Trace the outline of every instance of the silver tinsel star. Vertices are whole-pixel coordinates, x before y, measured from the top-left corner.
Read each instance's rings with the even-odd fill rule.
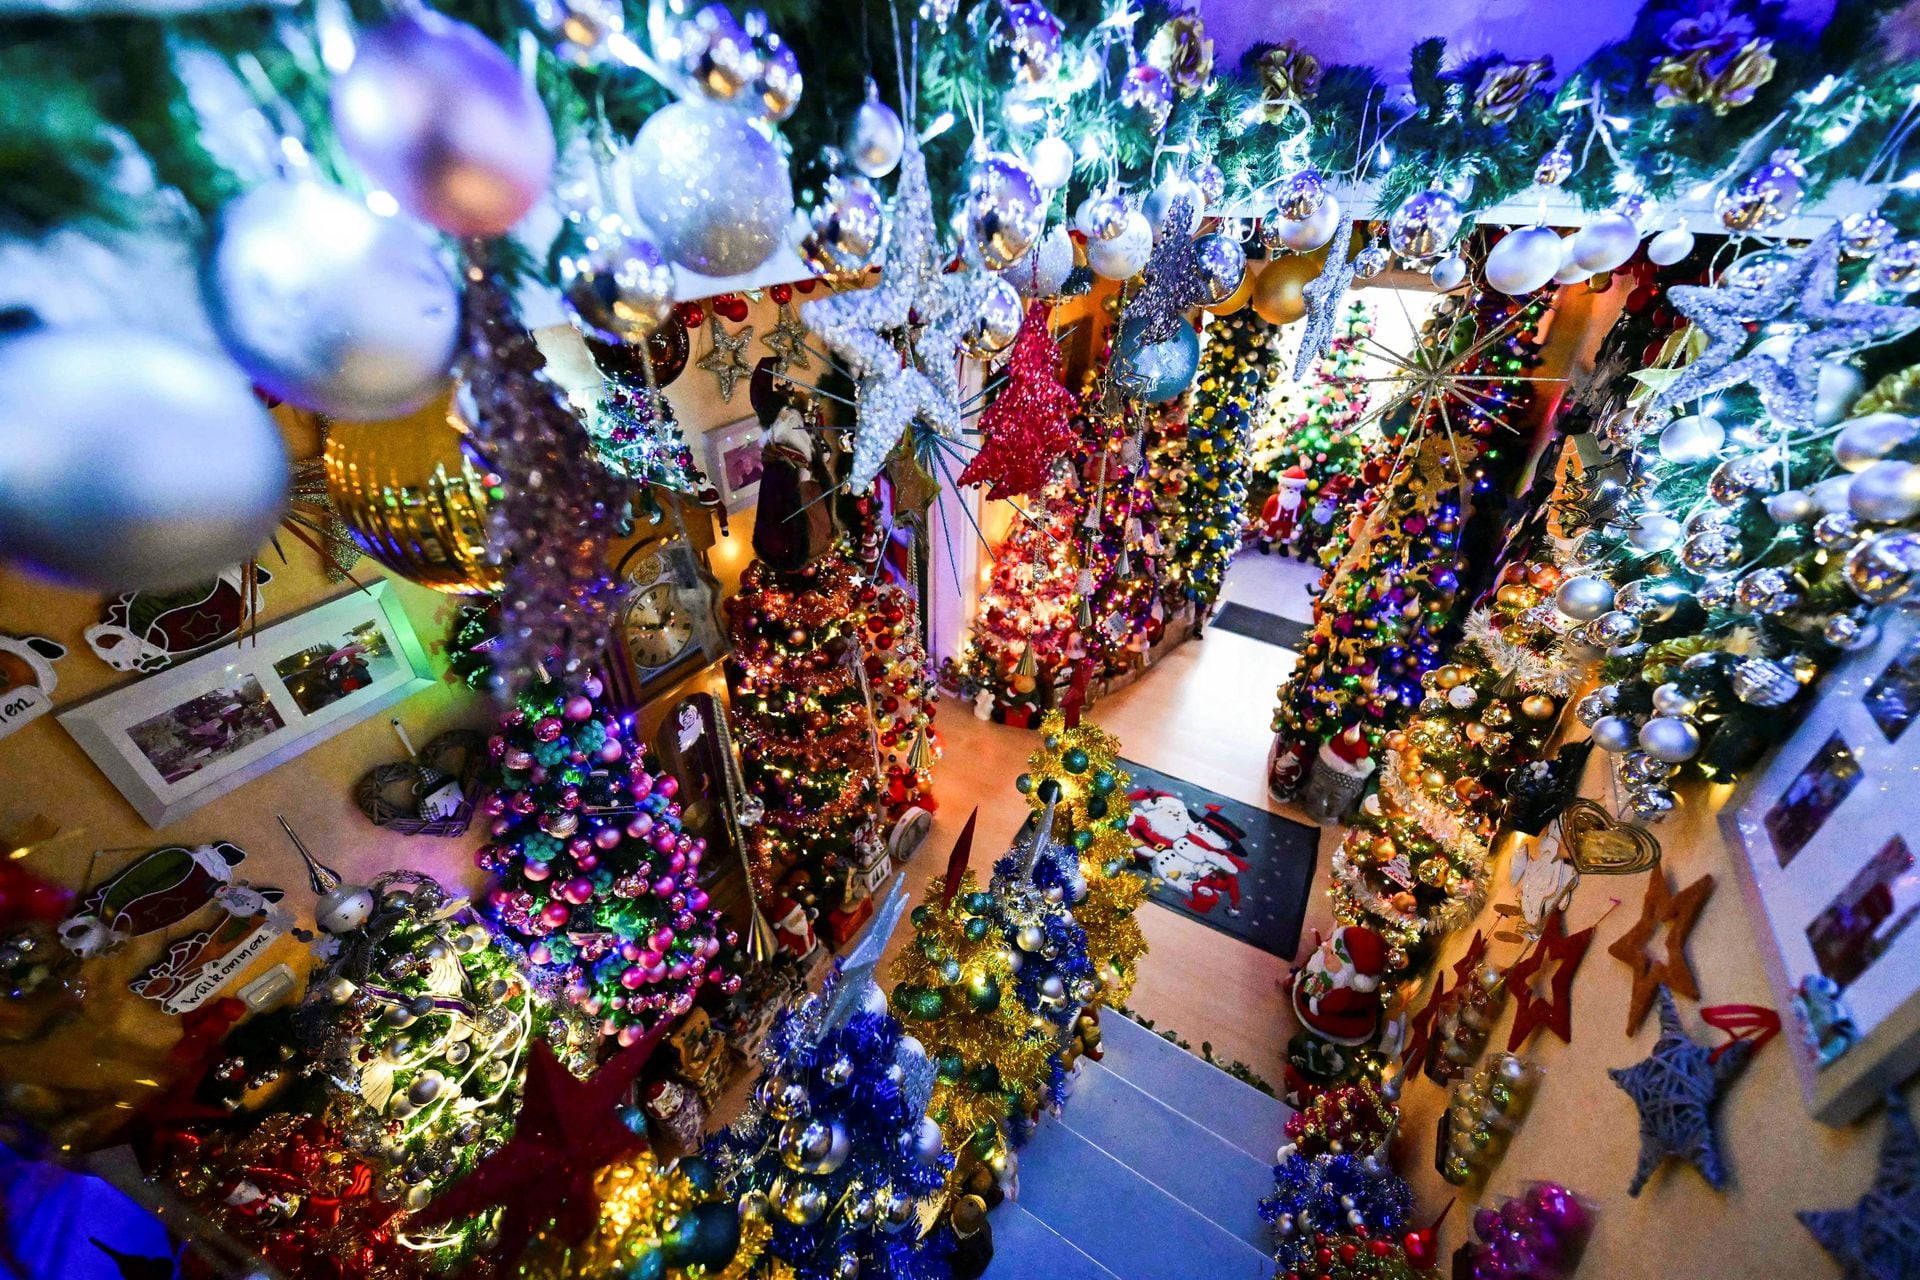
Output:
[[[1841,232],[1837,223],[1772,278],[1754,286],[1675,286],[1669,291],[1675,307],[1709,337],[1708,347],[1652,402],[1661,411],[1737,384],[1752,384],[1770,415],[1795,432],[1813,427],[1820,363],[1830,357],[1892,340],[1920,326],[1920,309],[1836,301]],[[1796,331],[1784,359],[1758,352],[1741,353],[1755,340],[1748,324],[1789,326]]]
[[[972,267],[945,274],[933,216],[924,155],[910,142],[903,156],[879,283],[871,288],[805,303],[802,317],[848,365],[857,385],[858,415],[849,487],[857,492],[869,486],[910,424],[917,418],[945,436],[957,436],[960,428],[958,361],[960,338],[978,317],[989,281]]]
[[[1195,243],[1191,233],[1194,210],[1191,200],[1181,197],[1172,203],[1163,222],[1161,234],[1144,269],[1144,284],[1126,308],[1123,325],[1139,324],[1139,341],[1143,344],[1158,343],[1172,337],[1184,311],[1205,301],[1206,291],[1200,275]]]
[[[1881,1147],[1879,1168],[1872,1185],[1853,1210],[1801,1211],[1797,1216],[1824,1249],[1842,1266],[1845,1280],[1903,1280],[1920,1275],[1920,1138],[1902,1095],[1893,1092],[1886,1100],[1887,1121]]]
[[[1663,986],[1659,988],[1661,1034],[1649,1056],[1631,1068],[1609,1070],[1610,1077],[1634,1101],[1640,1115],[1640,1154],[1628,1193],[1637,1196],[1654,1170],[1668,1158],[1680,1157],[1694,1164],[1713,1188],[1722,1189],[1726,1181],[1711,1117],[1722,1088],[1743,1068],[1754,1047],[1752,1040],[1735,1040],[1723,1047],[1717,1059],[1710,1050],[1692,1041],[1685,1032],[1670,992]]]
[[[753,326],[745,326],[734,336],[728,336],[720,323],[718,316],[709,312],[709,327],[714,349],[696,362],[698,367],[715,375],[722,400],[730,402],[738,381],[742,376],[751,377],[752,367],[746,358],[745,351],[753,336]]]
[[[807,330],[795,313],[792,302],[779,303],[776,322],[763,339],[764,344],[775,357],[777,371],[784,373],[791,368],[809,369],[810,363],[805,344]]]
[[[1311,365],[1330,349],[1342,302],[1356,273],[1355,261],[1349,254],[1354,218],[1344,215],[1328,246],[1326,262],[1321,274],[1302,289],[1306,304],[1305,326],[1293,374],[1295,381],[1302,380]]]
[[[877,989],[874,976],[886,947],[907,904],[902,875],[897,877],[884,898],[878,903],[872,919],[860,941],[838,966],[826,991],[827,1007],[815,1040],[841,1025],[853,1014],[865,1006]]]

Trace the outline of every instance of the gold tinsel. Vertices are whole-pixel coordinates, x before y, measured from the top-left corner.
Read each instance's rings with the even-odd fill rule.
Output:
[[[655,1253],[683,1216],[708,1203],[725,1203],[724,1193],[701,1194],[675,1164],[660,1166],[650,1154],[644,1153],[603,1168],[596,1177],[596,1192],[600,1198],[600,1221],[594,1233],[584,1242],[561,1242],[544,1233],[537,1233],[512,1272],[518,1280],[626,1280],[642,1257]],[[755,1272],[772,1232],[764,1218],[742,1215],[739,1245],[730,1263],[718,1270],[702,1265],[666,1268],[661,1274],[667,1280],[744,1280]],[[778,1263],[764,1274],[773,1279],[791,1273]]]
[[[1087,882],[1087,897],[1073,908],[1074,918],[1087,935],[1088,954],[1101,984],[1094,1003],[1109,1006],[1124,1004],[1131,993],[1137,972],[1137,961],[1148,949],[1144,935],[1134,916],[1147,891],[1144,877],[1125,869],[1109,874],[1089,855],[1082,855],[1081,868]]]
[[[1061,712],[1048,712],[1040,725],[1040,744],[1028,759],[1028,772],[1034,784],[1027,791],[1028,804],[1037,812],[1046,808],[1039,783],[1051,779],[1060,785],[1060,797],[1056,806],[1056,824],[1075,832],[1095,829],[1100,822],[1087,816],[1086,802],[1095,795],[1092,785],[1095,777],[1103,772],[1113,778],[1113,787],[1106,795],[1109,805],[1109,821],[1118,812],[1124,825],[1125,796],[1132,778],[1118,767],[1119,741],[1099,726],[1084,722],[1069,729]],[[1086,751],[1090,764],[1077,774],[1066,769],[1065,756],[1074,749]]]

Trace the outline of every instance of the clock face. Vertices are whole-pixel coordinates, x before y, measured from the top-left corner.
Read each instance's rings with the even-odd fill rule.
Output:
[[[645,671],[668,666],[685,651],[694,636],[694,619],[686,607],[677,599],[674,585],[669,581],[662,581],[633,594],[625,613],[625,631],[628,649],[635,663]]]

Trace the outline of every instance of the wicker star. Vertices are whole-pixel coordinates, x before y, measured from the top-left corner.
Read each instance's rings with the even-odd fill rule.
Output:
[[[1723,1189],[1727,1179],[1712,1123],[1712,1111],[1724,1086],[1743,1068],[1754,1048],[1753,1040],[1733,1040],[1716,1053],[1692,1041],[1683,1028],[1671,994],[1662,986],[1659,991],[1661,1035],[1649,1057],[1630,1068],[1608,1070],[1611,1078],[1633,1100],[1639,1112],[1641,1146],[1637,1167],[1629,1188],[1630,1195],[1637,1196],[1654,1170],[1668,1158],[1679,1157],[1692,1162],[1714,1189]]]
[[[1516,1051],[1535,1029],[1544,1026],[1565,1043],[1571,1040],[1570,986],[1595,936],[1594,926],[1570,936],[1565,931],[1565,910],[1551,914],[1535,947],[1508,971],[1508,986],[1515,1002],[1515,1015],[1507,1046],[1509,1053]],[[1536,995],[1530,984],[1548,958],[1556,962],[1547,997]]]
[[[1626,1034],[1635,1035],[1652,1003],[1656,991],[1672,990],[1698,1001],[1700,992],[1685,951],[1688,937],[1715,885],[1712,875],[1706,875],[1676,894],[1670,889],[1664,869],[1657,866],[1651,871],[1640,917],[1628,931],[1608,947],[1608,953],[1626,963],[1633,973]],[[1665,925],[1664,958],[1657,962],[1648,955],[1647,945]]]
[[[806,321],[847,364],[856,381],[859,412],[848,488],[859,492],[869,486],[911,423],[918,419],[942,435],[956,437],[960,427],[958,360],[960,338],[978,317],[989,281],[971,267],[943,274],[924,157],[916,145],[909,145],[904,156],[878,285],[811,302],[801,308]]]
[[[751,377],[752,367],[744,352],[752,339],[754,331],[752,326],[745,326],[734,336],[728,336],[716,315],[709,314],[709,330],[713,345],[712,350],[696,362],[698,367],[715,375],[722,400],[729,402],[741,377]]]
[[[765,347],[774,354],[776,370],[783,373],[792,368],[806,369],[811,367],[805,344],[808,329],[800,321],[790,301],[779,304],[776,322],[763,339]]]
[[[1832,356],[1887,342],[1920,327],[1920,309],[1836,301],[1841,231],[1838,224],[1812,243],[1773,279],[1751,287],[1676,286],[1669,291],[1675,307],[1708,335],[1708,348],[1656,396],[1652,407],[1663,410],[1737,384],[1752,384],[1771,415],[1796,432],[1812,428],[1820,362]],[[1756,352],[1741,353],[1753,341],[1751,326],[1792,325],[1798,330],[1783,360]]]
[[[1194,211],[1192,202],[1184,197],[1174,200],[1163,222],[1160,238],[1154,246],[1144,270],[1144,283],[1127,307],[1122,325],[1139,325],[1139,341],[1144,344],[1159,343],[1173,336],[1184,312],[1204,301],[1207,293],[1200,276],[1195,242],[1191,233]]]
[[[1882,1141],[1879,1168],[1872,1186],[1852,1210],[1802,1211],[1797,1216],[1819,1243],[1842,1267],[1845,1280],[1899,1280],[1920,1275],[1920,1138],[1903,1097],[1893,1092],[1886,1100],[1887,1121]]]
[[[1327,256],[1322,273],[1302,288],[1306,306],[1305,326],[1293,374],[1295,381],[1302,380],[1307,372],[1330,348],[1343,299],[1356,273],[1355,256],[1351,254],[1351,238],[1354,222],[1352,216],[1344,216],[1327,248]]]

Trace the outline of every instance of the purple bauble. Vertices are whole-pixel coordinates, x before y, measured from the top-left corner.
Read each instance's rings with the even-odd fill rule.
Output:
[[[617,738],[609,738],[601,747],[598,754],[601,761],[607,763],[618,762],[625,755],[625,749],[621,741]]]
[[[627,835],[635,839],[645,839],[654,827],[654,821],[650,814],[641,813],[634,816],[628,823],[625,829]]]
[[[621,829],[611,825],[596,828],[592,838],[595,845],[604,850],[609,850],[618,846],[621,842],[623,837]]]
[[[593,715],[594,709],[592,702],[584,696],[575,695],[566,700],[563,709],[563,713],[568,720],[576,722],[584,721]]]
[[[336,133],[349,156],[408,211],[449,234],[462,237],[495,237],[507,233],[547,190],[554,170],[555,146],[552,125],[539,97],[511,60],[476,29],[427,9],[402,14],[361,36],[352,66],[333,82],[331,101]]]

